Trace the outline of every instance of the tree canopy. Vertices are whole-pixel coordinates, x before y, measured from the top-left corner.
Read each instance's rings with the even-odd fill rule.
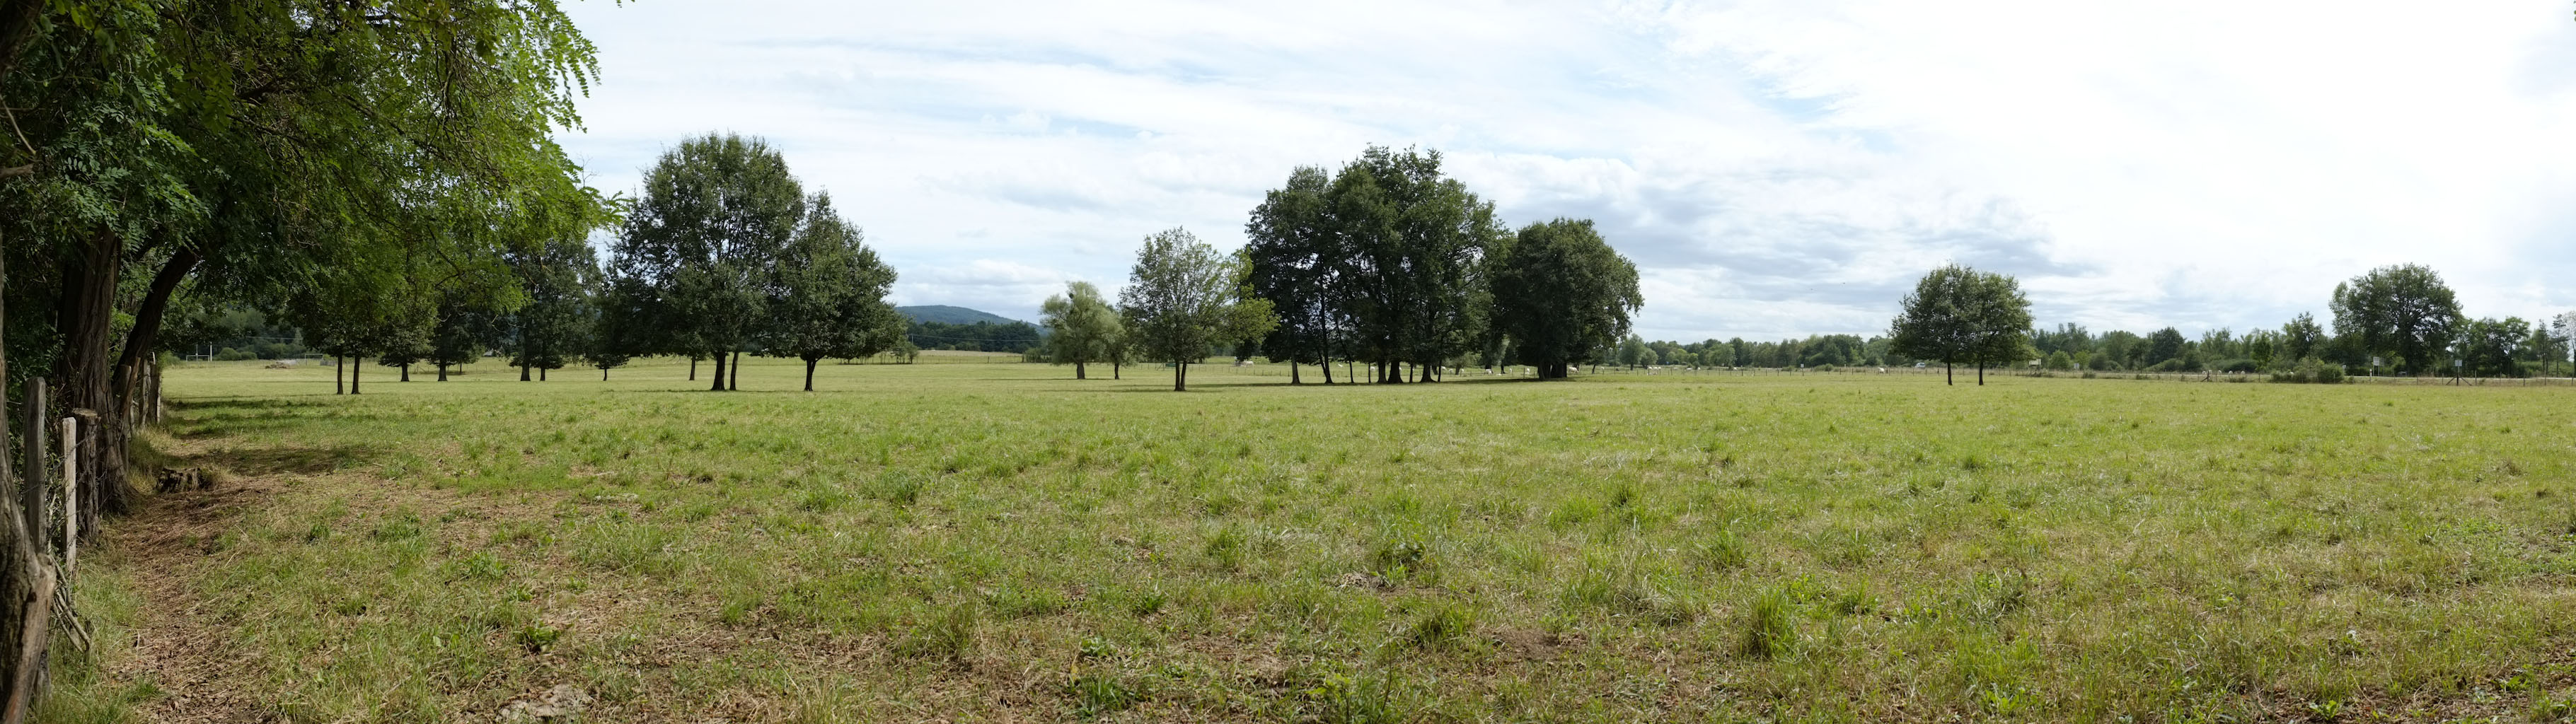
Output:
[[[1182,228],[1173,228],[1145,237],[1120,303],[1124,327],[1142,358],[1171,362],[1175,368],[1175,391],[1185,391],[1188,365],[1203,359],[1218,344],[1267,335],[1276,323],[1271,301],[1248,294],[1246,264],[1239,256],[1222,254]]]
[[[2454,293],[2431,268],[2415,264],[2380,267],[2337,286],[2330,301],[2336,335],[2355,339],[2363,351],[2375,355],[2386,354],[2407,373],[2421,373],[2432,367],[2452,341],[2462,318]]]
[[[1962,265],[1950,264],[1935,269],[1919,280],[1915,291],[1902,300],[1902,310],[1890,325],[1894,351],[1910,356],[1944,363],[1945,369],[1960,363],[1976,364],[1982,386],[1984,367],[2029,358],[2032,349],[2027,337],[2032,324],[2027,302],[2010,276],[1978,271]]]
[[[1510,339],[1513,362],[1535,366],[1540,378],[1564,378],[1572,365],[1581,364],[1591,352],[1630,332],[1630,315],[1642,306],[1635,266],[1611,248],[1589,220],[1558,219],[1525,227],[1495,262],[1491,293],[1494,329]]]

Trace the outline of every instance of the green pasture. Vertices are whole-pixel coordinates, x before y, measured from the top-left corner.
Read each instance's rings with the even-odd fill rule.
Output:
[[[287,722],[484,722],[567,701],[582,721],[2180,721],[2565,720],[2576,694],[2576,388],[2289,385],[1990,377],[1988,386],[1943,386],[1938,375],[1608,373],[1544,383],[1463,374],[1440,384],[1290,387],[1279,365],[1194,367],[1186,394],[1155,364],[1074,381],[1071,368],[1022,364],[828,365],[804,394],[797,362],[758,359],[732,394],[696,390],[681,359],[526,383],[495,361],[443,383],[369,366],[363,396],[333,395],[330,370],[207,362],[168,371],[174,413],[146,457],[216,471],[216,489],[158,495],[80,563],[95,653],[58,662],[53,721],[147,720],[210,710]]]

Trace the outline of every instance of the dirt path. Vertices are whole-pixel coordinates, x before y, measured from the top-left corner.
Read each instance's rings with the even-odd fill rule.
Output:
[[[270,500],[280,489],[272,479],[228,479],[206,490],[178,491],[145,497],[142,509],[110,525],[103,533],[140,601],[129,629],[131,655],[108,663],[104,674],[112,681],[151,681],[163,695],[140,705],[135,712],[146,721],[196,723],[277,721],[277,713],[254,699],[251,673],[222,632],[205,620],[197,583],[212,543]]]

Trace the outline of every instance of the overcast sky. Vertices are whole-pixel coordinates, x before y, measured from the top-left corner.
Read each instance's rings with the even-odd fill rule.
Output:
[[[2299,311],[2324,312],[2333,284],[2378,265],[2421,261],[2444,274],[2472,316],[2543,315],[2576,307],[2576,26],[2565,0],[2410,3],[1745,2],[1735,3],[1090,3],[588,0],[571,9],[599,50],[602,73],[564,145],[603,190],[634,193],[640,170],[679,138],[716,129],[767,137],[810,189],[825,189],[900,273],[895,302],[968,306],[1024,319],[1071,278],[1118,286],[1143,235],[1178,225],[1225,249],[1241,245],[1245,214],[1296,165],[1339,166],[1371,143],[1441,150],[1450,170],[1515,226],[1560,216],[1591,218],[1643,274],[1642,334],[1659,340],[1881,332],[1915,277],[1945,260],[2018,275],[2040,321],[2137,330],[2273,327]]]

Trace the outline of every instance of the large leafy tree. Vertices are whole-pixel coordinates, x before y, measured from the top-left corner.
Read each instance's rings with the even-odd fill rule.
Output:
[[[590,289],[597,272],[594,253],[584,238],[560,238],[511,253],[508,258],[525,303],[509,316],[511,364],[520,368],[520,380],[527,381],[533,368],[542,381],[545,371],[564,367],[581,354],[595,308]]]
[[[864,242],[860,230],[843,219],[833,207],[827,194],[817,194],[806,203],[806,218],[790,243],[781,249],[772,268],[766,320],[760,339],[766,354],[801,359],[805,366],[804,390],[811,392],[817,363],[824,358],[856,359],[871,356],[887,349],[906,332],[903,318],[883,299],[897,276]]]
[[[1125,326],[1142,358],[1169,361],[1175,366],[1175,391],[1185,391],[1188,366],[1206,357],[1216,344],[1267,335],[1277,323],[1270,301],[1248,294],[1246,265],[1239,255],[1224,255],[1183,229],[1174,228],[1145,237],[1127,285],[1122,291],[1120,306]]]
[[[2370,354],[2392,356],[2409,374],[2420,374],[2430,369],[2456,334],[2462,315],[2454,293],[2432,269],[2423,265],[2409,264],[2378,268],[2338,285],[2330,301],[2336,335],[2354,338],[2360,349]]]
[[[1951,370],[1958,363],[1972,363],[1978,367],[1978,384],[1982,385],[1984,367],[2026,357],[2030,346],[2027,337],[2031,324],[2027,301],[2011,276],[1980,271],[1952,263],[1935,269],[1919,280],[1915,291],[1902,300],[1902,310],[1891,324],[1892,351],[1911,357],[1944,363],[1946,383],[1955,384]]]
[[[654,296],[639,280],[628,278],[607,278],[601,280],[595,297],[596,309],[586,336],[582,357],[588,364],[601,370],[603,382],[608,379],[609,371],[660,347],[652,322],[661,316],[652,306]]]
[[[1068,283],[1066,294],[1048,297],[1041,306],[1042,323],[1051,332],[1046,347],[1053,362],[1074,365],[1077,379],[1087,379],[1085,366],[1090,363],[1111,361],[1114,356],[1114,348],[1120,344],[1123,330],[1118,310],[1108,303],[1096,286],[1086,282],[1074,281]]]
[[[2460,334],[2453,348],[2464,374],[2483,377],[2505,377],[2520,376],[2523,372],[2520,364],[2526,345],[2532,336],[2530,323],[2518,317],[2499,319],[2487,318],[2464,322],[2459,325]]]
[[[758,332],[765,317],[771,268],[796,234],[805,214],[805,196],[782,156],[764,140],[732,134],[711,134],[688,139],[664,153],[645,175],[641,196],[633,204],[613,249],[612,273],[639,282],[637,289],[648,292],[663,351],[710,358],[717,362],[711,391],[731,389],[726,366]]]
[[[1402,382],[1405,363],[1423,370],[1423,380],[1446,361],[1496,342],[1485,328],[1487,257],[1508,241],[1511,233],[1495,219],[1492,207],[1442,172],[1440,153],[1370,147],[1328,178],[1319,168],[1293,171],[1287,186],[1267,196],[1246,226],[1256,294],[1283,310],[1284,325],[1264,345],[1274,358],[1320,363],[1336,356],[1375,362],[1381,382]]]
[[[1564,378],[1594,350],[1607,346],[1630,331],[1630,315],[1643,305],[1634,265],[1611,248],[1589,220],[1559,219],[1522,228],[1516,239],[1495,262],[1491,278],[1494,328],[1510,339],[1515,363],[1535,366],[1541,379]]]
[[[115,422],[147,361],[160,351],[163,322],[180,292],[285,309],[375,314],[370,307],[299,304],[332,284],[357,284],[330,297],[382,290],[388,277],[338,273],[359,266],[438,275],[488,260],[493,237],[434,231],[593,221],[603,209],[548,136],[574,123],[573,98],[594,73],[591,48],[554,4],[480,0],[404,0],[359,4],[311,0],[140,0],[112,3],[12,2],[0,15],[0,94],[13,109],[10,139],[0,153],[0,229],[17,269],[42,272],[12,279],[13,310],[42,309],[43,334],[10,336],[21,345],[47,339],[38,353],[64,387],[63,404],[96,410]],[[123,424],[108,424],[102,455],[80,482],[111,510],[123,505]],[[386,248],[404,250],[416,263],[379,267]],[[355,343],[363,334],[324,334]],[[120,315],[133,321],[112,335]]]
[[[1332,180],[1322,168],[1301,166],[1293,171],[1284,187],[1268,192],[1247,223],[1245,253],[1250,266],[1250,284],[1255,295],[1272,301],[1281,322],[1260,346],[1271,360],[1290,364],[1292,385],[1302,383],[1298,366],[1308,364],[1321,365],[1326,385],[1332,383],[1330,362],[1336,358],[1334,343],[1347,325],[1345,299],[1340,295],[1347,252],[1330,216]]]
[[[2306,312],[2302,312],[2282,326],[2280,356],[2286,362],[2295,362],[2300,360],[2314,358],[2324,353],[2328,340],[2322,327],[2315,322],[2312,315]]]

